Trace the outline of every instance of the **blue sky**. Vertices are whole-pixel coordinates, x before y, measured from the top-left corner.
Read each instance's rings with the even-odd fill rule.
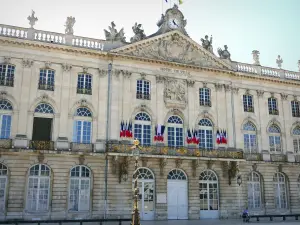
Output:
[[[276,67],[276,59],[279,54],[283,59],[283,69],[298,71],[297,63],[300,58],[300,0],[183,0],[184,4],[178,6],[187,20],[186,29],[191,38],[200,43],[200,39],[207,35],[213,35],[213,46],[216,54],[217,48],[227,44],[233,60],[252,64],[252,57],[251,53],[254,49],[260,51],[260,61],[263,66]],[[75,35],[104,39],[103,29],[107,29],[110,22],[114,21],[118,29],[124,27],[128,42],[133,33],[131,28],[135,22],[141,23],[147,36],[157,31],[156,23],[160,18],[161,13],[171,5],[161,0],[53,0],[49,1],[41,0],[0,0],[5,2],[5,7],[1,8],[0,23],[24,27],[29,27],[26,17],[31,13],[31,9],[35,10],[38,21],[35,27],[37,29],[64,33],[64,25],[67,16],[73,16],[77,19],[74,27]],[[168,0],[175,3],[177,0]]]

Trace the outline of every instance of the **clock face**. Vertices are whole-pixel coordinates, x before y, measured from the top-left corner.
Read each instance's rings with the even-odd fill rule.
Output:
[[[180,28],[180,23],[178,19],[174,18],[170,18],[168,22],[168,24],[169,28],[174,29],[176,29]]]

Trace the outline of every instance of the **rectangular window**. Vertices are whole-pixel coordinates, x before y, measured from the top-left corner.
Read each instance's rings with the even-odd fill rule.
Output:
[[[89,178],[83,179],[85,178],[72,178],[70,181],[70,185],[69,204],[69,210],[76,211],[85,211],[89,210],[90,194],[90,180]]]
[[[208,88],[200,88],[199,91],[199,96],[200,106],[207,106],[211,107],[210,93],[210,89]]]
[[[136,98],[139,99],[149,100],[151,99],[150,96],[150,82],[145,80],[137,80],[136,94]]]
[[[292,115],[294,117],[300,117],[299,102],[297,101],[291,101]]]
[[[272,115],[279,115],[278,109],[277,106],[277,100],[274,98],[269,98],[268,100],[268,104],[269,114]]]
[[[27,210],[30,211],[42,211],[40,212],[48,211],[49,199],[50,181],[49,177],[46,178],[30,177],[28,182],[29,182],[27,194]]]
[[[294,152],[296,153],[300,153],[300,139],[296,138],[293,139]]]
[[[91,129],[92,125],[90,121],[74,121],[73,136],[73,142],[76,143],[90,144],[91,142]]]
[[[256,134],[244,134],[244,150],[251,153],[256,152],[257,148],[256,150],[257,143],[256,145]]]
[[[11,115],[0,115],[0,120],[1,128],[0,139],[8,139],[10,138],[11,130]]]
[[[141,145],[146,146],[151,144],[151,125],[135,124],[134,125],[134,138],[138,139],[139,140]]]
[[[45,90],[54,91],[54,87],[55,71],[50,69],[41,69],[40,72],[39,84],[38,89],[43,90]]]
[[[0,85],[3,86],[8,86],[13,87],[14,85],[14,80],[15,66],[7,64],[0,64]]]
[[[270,150],[272,152],[281,152],[281,141],[280,136],[269,136],[269,140]]]
[[[253,99],[254,98],[250,95],[243,95],[243,100],[244,112],[254,112]]]
[[[92,93],[92,75],[88,74],[80,74],[78,75],[77,92],[79,94],[84,94],[91,95]]]
[[[173,147],[182,147],[183,145],[183,128],[173,127],[168,127],[168,146]]]
[[[199,144],[200,149],[205,149],[209,150],[213,149],[213,141],[212,130],[210,130],[200,129],[199,132],[200,141]]]

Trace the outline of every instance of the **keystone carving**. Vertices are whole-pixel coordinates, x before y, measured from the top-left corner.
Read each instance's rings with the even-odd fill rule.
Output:
[[[7,97],[7,92],[5,91],[1,91],[0,94],[0,99],[6,99]]]
[[[88,105],[87,100],[86,99],[82,99],[80,100],[76,103],[82,107],[87,107]]]
[[[83,73],[88,73],[88,67],[83,67]]]
[[[45,68],[49,69],[51,67],[52,63],[50,61],[46,61],[48,62],[45,62]]]
[[[212,166],[214,162],[212,160],[208,160],[207,163],[207,169],[212,169]]]
[[[39,151],[39,152],[37,156],[38,161],[40,164],[44,163],[45,156],[44,155],[44,154]]]
[[[11,64],[11,57],[4,57],[4,64]]]
[[[147,158],[143,158],[141,159],[142,163],[142,167],[147,167],[148,159]]]
[[[78,159],[79,161],[79,165],[84,165],[85,160],[85,156],[84,155],[80,155]]]
[[[160,174],[162,176],[164,176],[164,169],[167,164],[167,158],[160,158],[159,160]]]
[[[183,160],[181,159],[175,159],[175,166],[176,168],[180,168],[182,164]]]

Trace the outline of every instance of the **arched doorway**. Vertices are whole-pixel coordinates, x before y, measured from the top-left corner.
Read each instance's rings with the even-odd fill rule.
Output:
[[[214,219],[219,218],[219,197],[218,180],[217,175],[211,170],[205,170],[200,174],[199,181],[199,185],[200,207],[200,219]]]
[[[169,172],[169,173],[167,177],[167,193],[168,215],[168,219],[188,219],[188,192],[187,177],[185,173],[181,170],[179,169],[174,169]]]
[[[138,182],[139,194],[139,204],[140,216],[141,220],[154,220],[154,208],[155,210],[154,192],[155,188],[154,175],[150,169],[146,168],[139,168],[136,173],[137,173]]]

